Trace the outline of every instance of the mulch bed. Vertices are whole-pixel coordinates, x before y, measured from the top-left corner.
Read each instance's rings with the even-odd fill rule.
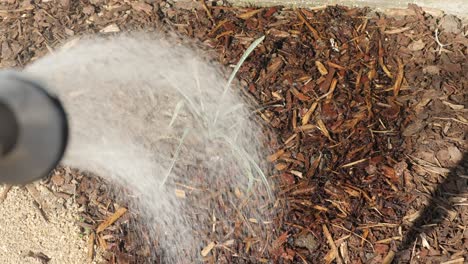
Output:
[[[466,133],[468,124],[467,73],[467,26],[454,16],[432,17],[416,5],[385,15],[362,9],[339,7],[293,10],[280,7],[242,9],[200,1],[118,1],[94,0],[77,2],[66,0],[35,3],[10,1],[0,2],[0,21],[1,67],[21,67],[74,35],[143,29],[147,30],[170,29],[198,40],[215,53],[219,63],[228,66],[234,65],[249,45],[260,36],[265,35],[265,40],[244,63],[237,76],[243,88],[256,98],[261,110],[259,115],[278,137],[271,145],[276,153],[266,158],[276,167],[272,179],[276,181],[279,216],[275,223],[277,231],[268,251],[256,261],[279,263],[389,263],[393,260],[398,263],[463,263],[468,260],[467,159]],[[64,168],[52,175],[49,186],[62,195],[77,193],[77,201],[83,208],[82,229],[89,233],[111,263],[141,263],[148,258],[152,243],[135,239],[142,230],[133,230],[138,218],[130,209],[103,233],[96,234],[96,228],[126,204],[116,202],[101,179],[80,174]],[[221,254],[244,254],[239,246],[236,252],[225,251]]]

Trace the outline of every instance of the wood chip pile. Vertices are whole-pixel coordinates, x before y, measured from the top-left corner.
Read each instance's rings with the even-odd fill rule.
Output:
[[[275,168],[272,178],[276,180],[279,216],[276,220],[274,239],[263,254],[247,260],[238,256],[246,256],[247,248],[212,247],[206,261],[213,263],[221,259],[228,259],[237,263],[392,263],[463,263],[468,262],[467,157],[466,133],[468,124],[467,73],[467,25],[454,16],[431,16],[415,5],[383,15],[369,10],[338,7],[293,10],[281,7],[241,9],[208,1],[128,1],[94,0],[76,2],[67,0],[34,2],[0,1],[0,21],[1,67],[21,67],[34,59],[52,51],[54,47],[73,36],[90,33],[107,34],[136,29],[174,31],[198,40],[212,51],[217,61],[229,67],[236,64],[248,46],[257,38],[266,35],[265,40],[244,63],[237,76],[243,88],[258,101],[260,118],[275,132],[276,139],[270,143],[275,153],[266,158]],[[61,169],[52,176],[49,186],[62,195],[77,195],[76,199],[83,207],[83,227],[111,263],[140,263],[147,259],[153,243],[137,240],[135,234],[145,230],[133,230],[133,224],[139,217],[115,202],[100,179]]]

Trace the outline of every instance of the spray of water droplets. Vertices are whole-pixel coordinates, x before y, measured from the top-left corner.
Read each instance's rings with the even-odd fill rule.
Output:
[[[210,251],[239,246],[245,237],[257,239],[249,251],[261,254],[266,248],[272,200],[271,187],[266,179],[266,168],[262,161],[267,154],[264,145],[265,138],[258,124],[251,118],[252,112],[239,92],[240,88],[233,84],[226,90],[227,76],[220,67],[201,58],[200,51],[192,46],[177,44],[176,38],[142,34],[124,34],[111,37],[87,37],[38,60],[27,67],[24,72],[47,87],[62,100],[70,120],[71,132],[71,142],[64,161],[66,165],[97,174],[131,191],[132,195],[129,199],[133,209],[143,215],[151,235],[157,239],[161,249],[153,253],[167,263],[197,263],[203,258],[203,249],[213,241],[217,246]]]

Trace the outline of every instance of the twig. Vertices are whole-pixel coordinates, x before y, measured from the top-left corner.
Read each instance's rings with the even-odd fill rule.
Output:
[[[392,263],[395,256],[395,252],[391,250],[389,252],[382,262],[382,264],[390,264]]]
[[[339,252],[329,231],[326,225],[324,224],[323,223],[322,227],[325,235],[327,239],[330,246],[334,253],[338,264],[343,264],[343,262],[340,255],[339,256]]]
[[[435,119],[446,120],[450,120],[466,125],[468,125],[468,122],[465,122],[461,120],[455,119],[457,118],[452,118],[438,117],[434,117]]]
[[[438,52],[439,56],[442,52],[446,52],[448,53],[453,51],[448,50],[443,47],[453,45],[451,44],[442,44],[439,39],[439,30],[437,27],[435,30],[435,40],[438,45]]]
[[[211,13],[211,12],[205,2],[205,0],[200,0],[201,3],[208,16],[211,21],[212,21],[213,25],[216,25],[215,21]]]
[[[398,71],[395,83],[393,88],[394,96],[398,96],[398,95],[400,91],[401,87],[404,77],[404,65],[401,59],[399,58],[397,58],[398,67]]]
[[[372,250],[374,250],[373,244],[368,240],[362,236],[361,236],[354,232],[350,230],[343,227],[339,226],[335,224],[331,224],[335,227],[339,228],[352,234],[357,237],[361,238],[362,240],[366,242],[371,246]]]
[[[317,40],[321,39],[317,30],[313,27],[312,26],[306,19],[303,15],[300,9],[297,9],[296,12],[301,21],[303,22],[312,33],[313,35],[315,40]]]
[[[36,187],[32,184],[27,184],[25,187],[30,194],[34,200],[34,203],[33,203],[39,211],[41,215],[46,222],[49,222],[49,220],[44,210],[45,205],[40,196],[39,192]]]
[[[201,251],[201,255],[204,257],[206,257],[211,251],[214,247],[215,247],[216,243],[212,241],[213,242],[211,242]]]
[[[95,232],[91,233],[89,237],[88,248],[88,261],[91,263],[93,261],[94,257],[94,252],[95,236]]]
[[[364,158],[366,159],[363,159],[352,162],[346,164],[341,166],[342,168],[351,167],[358,164],[362,163],[368,160],[368,158]]]
[[[27,6],[27,7],[15,9],[0,9],[0,14],[14,13],[18,12],[29,11],[33,10],[35,8],[32,6]]]
[[[419,238],[417,237],[416,237],[412,250],[411,254],[410,263],[412,263],[414,256],[415,258],[415,253],[417,242]]]
[[[443,264],[447,264],[464,263],[464,259],[465,260],[463,257],[456,259],[440,263]]]
[[[114,223],[116,221],[123,215],[127,212],[127,208],[123,207],[121,207],[112,215],[109,217],[97,227],[96,232],[97,233],[99,233],[103,231],[108,227]]]

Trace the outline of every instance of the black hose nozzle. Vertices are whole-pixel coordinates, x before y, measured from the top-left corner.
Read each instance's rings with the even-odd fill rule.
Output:
[[[19,132],[19,127],[15,115],[8,105],[0,101],[0,122],[1,126],[0,133],[0,158],[2,158],[12,151],[16,144]]]
[[[65,112],[59,100],[48,93],[40,84],[17,72],[0,72],[0,183],[15,184],[25,184],[46,176],[58,165],[64,154],[68,138],[68,124]]]

